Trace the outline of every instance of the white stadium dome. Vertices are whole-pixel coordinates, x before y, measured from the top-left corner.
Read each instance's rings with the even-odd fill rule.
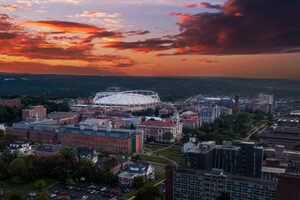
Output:
[[[153,92],[154,91],[142,90],[131,90],[133,91],[113,92],[98,92],[93,100],[94,104],[107,107],[118,107],[125,108],[128,110],[140,110],[149,108],[153,108],[157,105],[161,103],[161,101],[157,93]]]

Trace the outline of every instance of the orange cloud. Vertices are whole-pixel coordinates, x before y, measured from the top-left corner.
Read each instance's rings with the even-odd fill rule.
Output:
[[[99,28],[95,26],[82,23],[75,22],[63,21],[54,20],[52,21],[27,21],[28,24],[31,24],[42,27],[54,29],[62,31],[75,32],[91,32],[102,31],[106,29],[104,28]]]
[[[0,9],[5,9],[11,11],[16,11],[18,9],[17,6],[13,5],[0,5]]]

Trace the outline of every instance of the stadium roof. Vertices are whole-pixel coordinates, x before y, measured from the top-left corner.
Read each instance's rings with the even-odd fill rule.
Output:
[[[135,90],[137,91],[112,92],[103,92],[97,93],[94,99],[94,103],[96,104],[105,105],[115,105],[119,106],[136,105],[141,105],[157,103],[161,102],[161,101],[157,93],[150,91],[146,91],[140,90],[142,91]]]

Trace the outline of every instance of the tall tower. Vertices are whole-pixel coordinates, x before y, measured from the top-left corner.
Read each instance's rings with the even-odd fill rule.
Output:
[[[240,105],[239,96],[238,93],[235,97],[235,102],[234,106],[233,111],[238,112],[240,111]]]
[[[173,124],[174,124],[178,125],[180,122],[180,117],[178,112],[176,109],[176,112],[175,110],[172,118]]]

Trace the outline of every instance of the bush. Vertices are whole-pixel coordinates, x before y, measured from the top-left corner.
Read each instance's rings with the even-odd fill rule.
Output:
[[[45,181],[40,179],[41,180],[37,180],[35,184],[35,187],[38,189],[42,189],[46,187],[46,185]]]
[[[19,184],[23,183],[22,179],[20,177],[16,176],[14,176],[11,180],[12,183],[15,184]]]

